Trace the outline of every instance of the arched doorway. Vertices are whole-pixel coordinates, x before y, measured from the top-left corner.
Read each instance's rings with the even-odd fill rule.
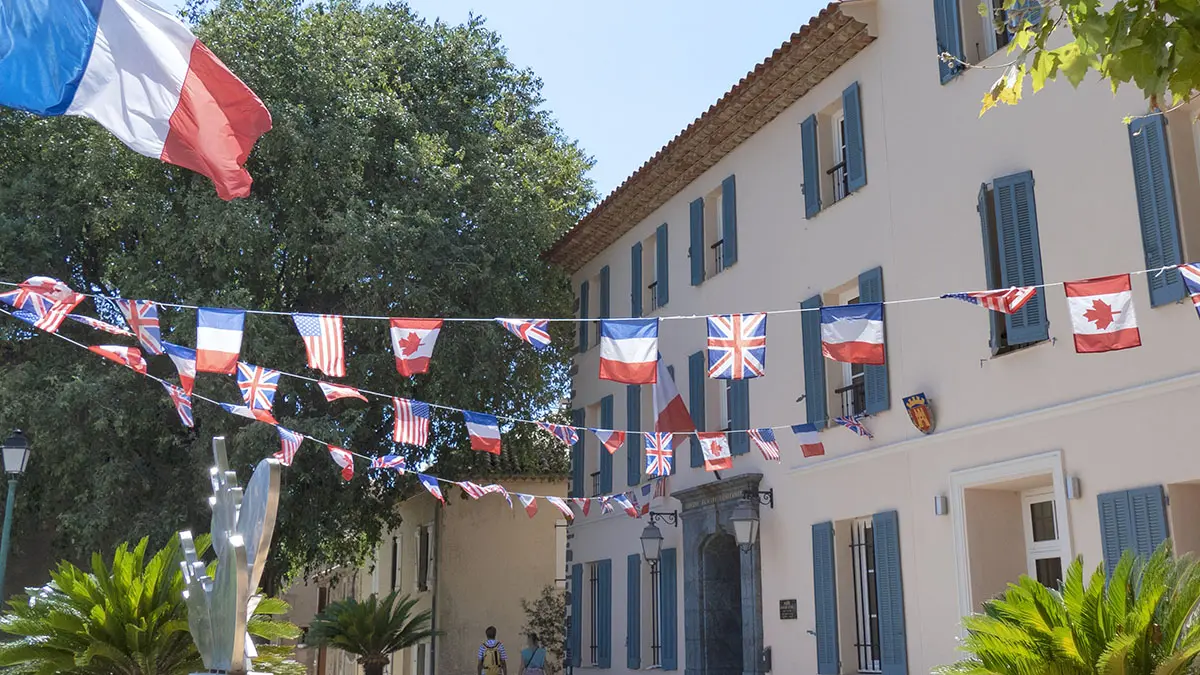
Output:
[[[725,531],[719,530],[705,540],[701,548],[701,596],[703,643],[703,674],[708,675],[741,675],[743,671],[743,626],[741,588],[742,583],[740,550],[734,537]]]

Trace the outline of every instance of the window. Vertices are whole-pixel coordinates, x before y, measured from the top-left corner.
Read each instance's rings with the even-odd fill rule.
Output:
[[[602,442],[596,442],[594,451],[584,451],[585,470],[588,480],[589,496],[602,496],[601,456],[608,453]],[[603,428],[600,402],[586,407],[584,414],[585,426],[590,429]],[[584,434],[582,432],[579,437],[583,438]]]
[[[983,61],[996,52],[1008,46],[1017,32],[1027,21],[1035,25],[1041,21],[1043,10],[1041,4],[1035,0],[1017,0],[1011,8],[1005,9],[1006,0],[985,0],[981,3],[974,0],[935,0],[935,22],[938,54],[949,53],[956,59],[977,63]],[[950,81],[963,69],[962,63],[946,63],[943,59],[940,66],[940,75],[943,83]]]
[[[433,553],[432,540],[432,528],[428,525],[423,525],[418,528],[417,539],[416,579],[418,592],[429,591],[432,574],[431,563]]]
[[[432,675],[432,665],[430,655],[430,644],[427,642],[420,642],[414,647],[412,664],[414,675]]]
[[[689,217],[691,280],[693,286],[698,285],[722,272],[737,261],[737,227],[736,182],[734,176],[729,176],[716,188],[703,197],[695,200],[689,205]]]
[[[665,250],[659,251],[659,238],[661,234],[665,243],[665,224],[656,233],[633,246],[631,261],[632,268],[631,283],[632,315],[638,317],[656,311],[661,305],[658,291],[662,265],[665,260]]]
[[[1026,491],[1022,495],[1023,521],[1028,574],[1047,587],[1057,588],[1061,582],[1063,573],[1062,548],[1056,514],[1053,489],[1048,487]]]
[[[599,649],[599,635],[600,619],[599,615],[600,603],[600,568],[598,562],[587,563],[588,573],[588,601],[587,605],[588,641],[588,663],[594,666],[598,663]]]
[[[732,427],[730,411],[730,386],[733,380],[713,379],[706,377],[704,381],[706,410],[705,419],[713,421],[703,430],[722,431],[729,431]]]
[[[984,267],[986,284],[989,289],[1041,285],[1043,281],[1033,175],[1029,171],[994,179],[992,185],[983,184],[978,194],[977,208],[980,218],[985,254]],[[1048,340],[1048,327],[1044,293],[1039,292],[1014,314],[988,312],[991,332],[990,345],[993,355],[1003,354],[1016,348]]]
[[[898,520],[897,511],[885,511],[866,517],[814,524],[812,528],[814,599],[818,668],[818,675],[838,675],[843,672],[842,664],[854,664],[854,673],[906,672],[907,666]]]
[[[801,137],[804,184],[803,189],[806,219],[814,217],[827,205],[832,205],[867,185],[860,90],[857,81],[845,89],[840,100],[833,102],[801,122]]]
[[[833,393],[838,397],[835,405],[839,407],[841,416],[852,416],[866,412],[865,397],[865,368],[863,364],[840,363],[841,379],[840,385],[835,388]],[[860,300],[857,294],[857,286],[854,290],[855,297],[844,300],[841,304],[859,304]]]
[[[648,645],[648,651],[649,661],[646,665],[653,667],[661,667],[662,663],[661,655],[660,596],[660,563],[645,566],[644,586],[648,591],[647,597],[650,602],[644,602],[642,620],[644,644]]]
[[[400,582],[399,578],[400,566],[400,545],[398,537],[393,536],[391,546],[391,569],[389,590],[396,590],[399,586]]]

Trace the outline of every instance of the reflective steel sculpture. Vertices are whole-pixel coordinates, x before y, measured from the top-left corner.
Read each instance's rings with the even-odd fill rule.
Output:
[[[213,514],[211,524],[212,547],[217,561],[214,577],[208,576],[205,563],[199,559],[190,530],[179,532],[185,558],[182,563],[185,585],[184,598],[188,608],[189,629],[209,672],[239,674],[248,673],[251,658],[257,655],[246,630],[248,617],[252,615],[262,597],[255,594],[264,569],[275,523],[279,492],[281,465],[276,459],[264,459],[257,466],[244,492],[238,485],[236,473],[229,470],[224,437],[217,437],[212,440],[215,465],[210,470],[214,496],[209,499]]]

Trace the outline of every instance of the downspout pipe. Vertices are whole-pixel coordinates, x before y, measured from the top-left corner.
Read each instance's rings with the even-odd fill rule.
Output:
[[[440,551],[442,543],[441,529],[442,521],[442,508],[435,504],[434,536],[433,549],[433,571],[434,575],[433,592],[431,603],[431,621],[430,626],[435,635],[431,638],[430,661],[430,672],[437,673],[437,644],[438,614],[437,609],[441,576],[440,571]]]

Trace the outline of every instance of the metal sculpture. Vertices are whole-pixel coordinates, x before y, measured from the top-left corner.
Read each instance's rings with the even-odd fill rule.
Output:
[[[188,608],[189,630],[209,672],[239,675],[249,672],[250,659],[258,655],[247,633],[247,622],[262,598],[256,593],[265,565],[275,524],[279,495],[281,464],[276,459],[264,459],[257,466],[244,492],[238,485],[236,473],[230,470],[223,436],[212,439],[215,465],[210,471],[214,495],[209,500],[212,509],[211,534],[216,560],[216,573],[210,578],[205,563],[198,557],[191,531],[179,532],[185,559],[182,564],[185,585],[184,598]]]

